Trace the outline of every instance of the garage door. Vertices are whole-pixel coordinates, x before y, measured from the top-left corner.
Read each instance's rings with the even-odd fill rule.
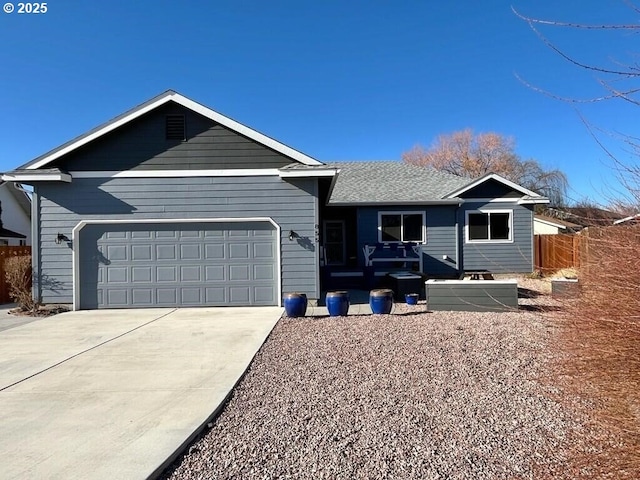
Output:
[[[278,305],[277,240],[275,226],[265,221],[214,223],[87,224],[78,233],[80,309],[109,308],[248,305]]]

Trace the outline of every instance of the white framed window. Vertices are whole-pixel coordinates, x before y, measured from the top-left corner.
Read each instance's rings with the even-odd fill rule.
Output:
[[[378,217],[378,240],[381,243],[396,242],[405,242],[426,243],[426,215],[424,211],[390,211],[388,212],[379,212]]]
[[[513,242],[513,210],[478,210],[476,211],[467,211],[465,226],[467,243],[480,243],[484,242],[499,243]]]

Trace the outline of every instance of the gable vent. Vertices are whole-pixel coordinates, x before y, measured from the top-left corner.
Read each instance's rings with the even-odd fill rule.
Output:
[[[185,115],[166,115],[166,139],[171,140],[179,140],[183,141],[186,140],[186,134]]]

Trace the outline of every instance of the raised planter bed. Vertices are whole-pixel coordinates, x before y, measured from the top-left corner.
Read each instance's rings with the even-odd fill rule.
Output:
[[[425,290],[428,309],[433,310],[468,311],[508,311],[518,308],[518,297],[517,280],[432,280],[425,281]]]
[[[559,279],[551,279],[551,287],[552,297],[561,298],[573,297],[579,294],[580,286],[577,279],[557,278]]]

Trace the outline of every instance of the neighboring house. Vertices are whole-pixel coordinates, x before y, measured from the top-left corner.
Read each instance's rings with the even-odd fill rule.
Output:
[[[536,214],[534,217],[534,235],[551,235],[575,233],[581,230],[583,226],[555,218]]]
[[[36,297],[46,303],[72,303],[75,309],[166,306],[222,305],[280,305],[284,292],[302,292],[319,299],[322,289],[332,285],[321,283],[322,269],[419,270],[429,276],[457,277],[469,271],[530,272],[533,268],[533,206],[548,200],[495,174],[471,180],[397,162],[366,162],[325,164],[169,90],[117,118],[2,176],[4,180],[34,185],[34,279]]]
[[[564,207],[562,208],[554,208],[548,210],[548,215],[554,218],[576,224],[583,228],[594,226],[606,226],[611,225],[615,222],[623,218],[623,215],[608,210],[595,207]]]
[[[20,185],[9,182],[4,182],[0,184],[0,205],[1,209],[0,220],[0,245],[16,246],[31,245],[31,200],[29,195]]]

